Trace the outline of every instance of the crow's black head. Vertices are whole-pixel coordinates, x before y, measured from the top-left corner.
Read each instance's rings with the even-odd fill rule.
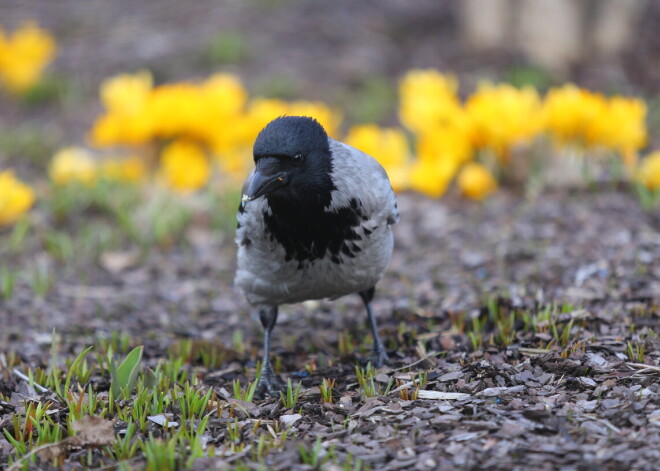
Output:
[[[255,161],[264,156],[275,155],[285,157],[293,157],[298,153],[307,154],[318,151],[329,153],[328,135],[321,125],[314,118],[298,116],[282,116],[270,122],[259,134],[255,142],[253,150]]]
[[[332,169],[332,160],[327,133],[314,118],[294,116],[284,116],[271,121],[259,134],[255,142],[253,151],[256,169],[251,182],[244,197],[249,200],[265,195],[270,203],[277,202],[291,202],[295,204],[298,201],[315,202],[324,206],[328,204],[333,186],[330,174]]]

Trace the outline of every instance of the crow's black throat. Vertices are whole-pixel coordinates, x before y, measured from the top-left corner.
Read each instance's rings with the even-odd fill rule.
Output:
[[[361,235],[356,232],[363,217],[362,205],[358,199],[352,198],[349,206],[332,211],[325,206],[314,202],[298,202],[278,200],[268,201],[272,212],[264,211],[264,217],[270,237],[282,245],[285,250],[287,261],[294,260],[301,266],[306,262],[310,262],[327,256],[335,263],[341,263],[343,256],[353,258],[361,249],[356,242],[362,239]]]

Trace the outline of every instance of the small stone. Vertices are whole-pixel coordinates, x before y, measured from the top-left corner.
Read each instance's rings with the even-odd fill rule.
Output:
[[[302,415],[300,414],[290,414],[286,415],[282,415],[279,419],[282,424],[288,427],[293,425],[301,419],[302,419]]]

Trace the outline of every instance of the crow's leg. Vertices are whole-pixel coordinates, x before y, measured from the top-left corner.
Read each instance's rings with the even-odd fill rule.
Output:
[[[368,318],[374,341],[373,350],[369,358],[373,365],[377,368],[381,367],[388,358],[385,348],[379,336],[375,317],[371,307],[371,302],[374,296],[375,291],[375,287],[361,292],[359,294],[363,301],[367,312]]]
[[[280,377],[273,370],[270,360],[270,353],[271,333],[277,321],[278,311],[278,306],[261,306],[259,312],[260,320],[264,329],[264,338],[263,355],[261,372],[257,388],[258,394],[267,394],[271,396],[278,397],[280,392],[286,390],[286,385]]]

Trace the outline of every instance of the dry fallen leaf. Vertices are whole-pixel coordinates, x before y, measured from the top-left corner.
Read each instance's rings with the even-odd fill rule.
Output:
[[[97,416],[85,416],[80,419],[73,421],[71,426],[73,430],[77,432],[77,435],[65,439],[57,443],[50,444],[34,449],[32,453],[37,453],[42,460],[50,460],[68,452],[71,448],[84,447],[98,447],[112,444],[115,440],[115,436],[113,428],[113,422]]]
[[[115,441],[115,436],[113,428],[113,422],[97,416],[85,416],[80,419],[73,422],[72,427],[74,431],[79,432],[76,436],[68,438],[69,442],[71,446],[103,446],[111,444]]]
[[[41,459],[45,461],[49,461],[54,459],[63,454],[68,448],[67,438],[61,442],[50,444],[45,445],[42,447],[36,448],[33,452],[37,454]],[[18,469],[18,467],[14,468],[13,466],[7,471],[13,471],[13,469]],[[18,460],[17,464],[21,462]]]

